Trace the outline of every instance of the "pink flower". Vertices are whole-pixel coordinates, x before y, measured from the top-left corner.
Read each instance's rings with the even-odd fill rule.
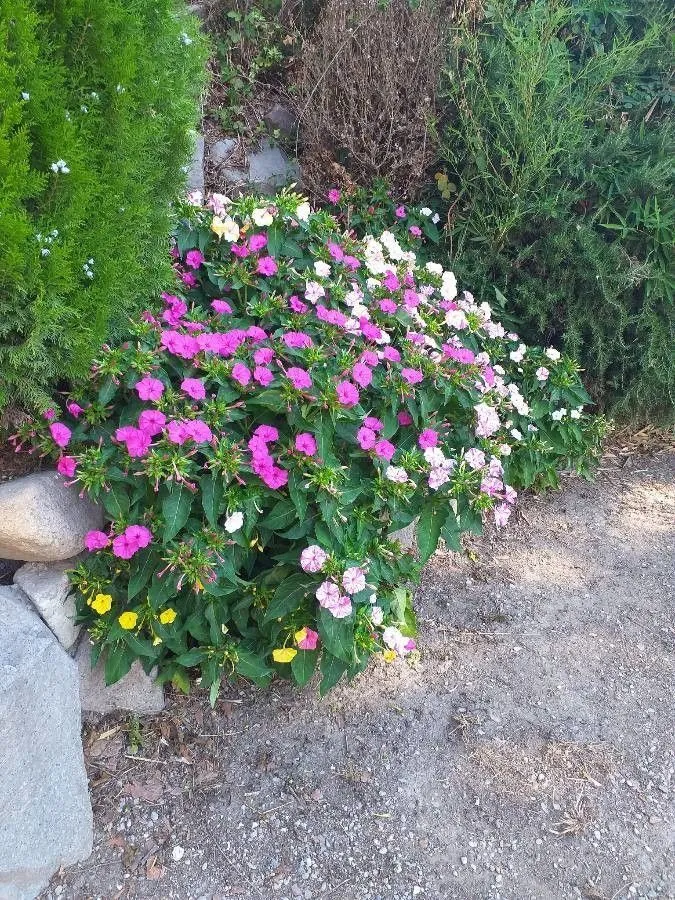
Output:
[[[233,367],[231,374],[232,378],[243,386],[248,385],[251,379],[251,371],[244,363],[236,363]]]
[[[360,397],[358,389],[349,381],[344,381],[337,384],[337,397],[340,404],[346,407],[352,407],[358,404]]]
[[[383,352],[383,356],[387,361],[392,362],[400,362],[401,358],[400,352],[393,347],[389,345],[384,348]]]
[[[361,356],[361,361],[372,368],[376,367],[379,363],[379,359],[376,353],[370,350],[364,350]]]
[[[65,477],[71,478],[75,475],[76,465],[76,458],[69,456],[62,456],[58,461],[56,467],[57,472]]]
[[[296,367],[291,367],[285,372],[286,376],[292,383],[296,390],[301,390],[310,388],[312,385],[312,380],[308,372],[303,369]]]
[[[63,424],[59,422],[52,422],[49,427],[52,438],[59,447],[64,448],[69,444],[72,433],[71,430]]]
[[[469,349],[459,346],[455,346],[448,344],[443,344],[442,348],[445,356],[455,360],[464,364],[472,364],[475,360],[475,354]]]
[[[305,630],[305,637],[297,643],[298,649],[307,650],[315,650],[318,642],[319,636],[318,632],[315,631],[306,626],[301,630]]]
[[[374,450],[376,455],[381,458],[390,461],[396,450],[395,446],[390,442],[386,440],[380,440],[375,445]]]
[[[256,252],[263,249],[267,244],[267,236],[261,233],[251,235],[248,241],[248,245],[251,251]]]
[[[151,442],[151,436],[144,431],[133,426],[124,426],[116,430],[115,436],[118,441],[125,443],[128,455],[133,458],[139,458],[145,456],[149,449]]]
[[[494,508],[494,517],[497,528],[505,527],[511,514],[511,507],[506,503],[502,503]]]
[[[323,605],[335,618],[340,619],[348,617],[351,613],[353,608],[350,598],[344,595],[338,597],[337,601],[332,601]]]
[[[266,276],[272,276],[276,274],[278,270],[278,266],[274,258],[270,256],[266,256],[259,259],[257,269],[257,273]]]
[[[250,251],[247,245],[244,244],[240,245],[235,243],[231,245],[231,252],[239,258],[245,258],[250,255]]]
[[[410,413],[406,411],[402,411],[397,414],[397,420],[401,426],[408,426],[413,423],[413,419]]]
[[[312,434],[308,433],[301,433],[296,436],[295,443],[295,447],[297,451],[309,457],[314,456],[317,452],[318,449],[316,441]]]
[[[395,216],[400,219],[405,218],[406,216],[406,211],[404,206],[402,205],[401,205],[396,208],[395,212]]]
[[[410,289],[406,289],[404,292],[404,304],[407,310],[409,311],[418,307],[420,302],[420,296],[414,291]]]
[[[185,285],[189,287],[193,287],[197,285],[197,280],[194,274],[190,272],[185,272],[180,275],[182,281]]]
[[[334,188],[329,190],[327,194],[327,198],[330,203],[335,204],[339,203],[341,198],[341,192],[337,189]]]
[[[338,585],[330,581],[325,581],[316,589],[315,595],[321,606],[328,609],[330,605],[338,602],[340,598],[340,589]]]
[[[264,483],[271,489],[278,489],[286,485],[288,481],[288,472],[280,467],[274,465],[269,469],[267,469],[260,473],[260,476]]]
[[[66,408],[73,417],[78,418],[80,414],[85,410],[74,401],[70,401],[72,402],[67,403]]]
[[[464,454],[464,458],[471,469],[476,470],[483,468],[485,466],[486,462],[485,454],[479,448],[471,447]]]
[[[138,425],[139,429],[152,437],[162,432],[163,428],[166,423],[166,416],[161,412],[157,410],[145,410],[139,415]]]
[[[254,360],[257,365],[267,365],[274,359],[274,351],[270,348],[260,348],[255,351],[253,356]]]
[[[85,547],[90,553],[104,548],[108,546],[110,542],[109,537],[103,532],[99,530],[93,530],[86,533],[84,542]]]
[[[319,545],[310,545],[303,550],[300,557],[300,565],[303,570],[308,573],[316,573],[322,570],[328,556]]]
[[[307,312],[308,308],[307,304],[303,303],[295,294],[289,298],[288,304],[292,311],[296,313],[301,314]]]
[[[409,229],[410,234],[417,238],[421,237],[422,233],[420,227],[416,225],[411,225]]]
[[[357,432],[357,439],[361,449],[368,451],[374,447],[377,441],[377,436],[374,431],[367,427],[360,427]]]
[[[419,435],[418,442],[420,448],[425,449],[437,446],[439,437],[438,432],[432,429],[426,429]]]
[[[400,284],[399,280],[394,272],[388,269],[382,282],[384,286],[389,291],[394,292],[400,289]]]
[[[401,376],[408,384],[413,385],[419,383],[423,380],[423,374],[421,370],[414,369],[410,368],[403,368],[401,371]]]
[[[396,303],[390,298],[385,298],[379,301],[379,307],[381,311],[387,314],[394,314],[398,308]]]
[[[154,401],[159,400],[163,393],[165,388],[163,383],[158,379],[148,376],[146,376],[135,384],[135,388],[141,400],[146,400]]]
[[[265,444],[277,441],[279,437],[279,433],[276,427],[265,424],[257,426],[253,434]]]
[[[254,380],[262,386],[265,387],[271,383],[274,379],[274,375],[271,370],[263,366],[256,366],[253,373]]]
[[[359,260],[355,257],[347,254],[344,258],[343,262],[346,267],[353,271],[359,268],[361,264]]]
[[[203,383],[200,379],[190,378],[185,378],[181,384],[181,389],[194,400],[201,400],[205,398],[206,394],[205,388]]]
[[[378,419],[372,416],[368,416],[363,420],[363,425],[368,428],[375,432],[378,432],[384,429],[384,424]]]
[[[43,416],[45,420],[50,421],[54,419],[55,417],[55,413],[54,409],[50,408],[48,408],[48,409],[44,411]]]
[[[366,364],[359,362],[354,365],[352,369],[352,377],[354,380],[360,387],[365,388],[371,384],[373,376],[370,368]]]
[[[303,332],[297,332],[291,331],[284,334],[282,338],[287,347],[297,349],[304,349],[312,346],[312,340],[310,336]]]
[[[475,434],[479,437],[489,437],[494,433],[500,429],[501,425],[497,411],[485,403],[479,403],[474,408],[476,415],[477,422],[475,430]]]
[[[214,311],[218,314],[224,315],[228,315],[232,313],[232,308],[229,303],[221,299],[215,299],[210,304]]]
[[[117,557],[124,559],[130,559],[138,550],[143,549],[149,545],[152,540],[152,534],[150,530],[144,526],[129,525],[123,533],[114,538],[112,542],[113,552]]]
[[[542,366],[536,370],[535,375],[538,381],[544,382],[548,379],[550,372],[546,367]]]
[[[210,442],[213,437],[211,430],[207,424],[201,420],[197,419],[185,423],[185,428],[187,435],[193,439],[197,443],[201,443]]]
[[[184,444],[189,439],[189,435],[184,421],[172,420],[167,424],[167,436],[169,441],[175,444],[180,445]]]
[[[199,268],[205,260],[203,255],[199,249],[193,249],[188,251],[185,258],[185,262],[187,266],[195,270]]]
[[[341,262],[345,256],[344,252],[341,247],[337,244],[333,242],[328,242],[327,247],[329,253],[332,258],[338,262]]]
[[[365,572],[359,567],[350,567],[345,570],[342,579],[342,583],[344,588],[347,593],[353,595],[365,589],[366,585]]]

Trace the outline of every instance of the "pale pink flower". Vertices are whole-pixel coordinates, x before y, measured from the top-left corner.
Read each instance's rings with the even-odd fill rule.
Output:
[[[328,556],[319,545],[310,545],[303,550],[300,557],[300,564],[303,571],[313,574],[321,571],[328,557]]]

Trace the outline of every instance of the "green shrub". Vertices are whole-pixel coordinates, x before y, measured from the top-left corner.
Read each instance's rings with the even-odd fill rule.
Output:
[[[448,124],[442,135],[448,182],[441,181],[449,207],[447,232],[455,268],[482,292],[494,285],[507,297],[527,336],[559,341],[580,361],[595,399],[613,412],[636,417],[671,418],[675,398],[674,315],[675,279],[672,263],[675,217],[673,163],[672,93],[663,67],[673,65],[667,49],[668,27],[674,16],[658,3],[646,4],[639,16],[631,6],[534,1],[528,4],[499,0],[476,32],[456,31],[453,58],[446,83]]]
[[[210,209],[190,208],[178,232],[180,293],[166,295],[162,319],[146,314],[128,342],[102,353],[93,377],[59,415],[42,422],[33,438],[44,452],[58,458],[57,469],[104,505],[107,529],[87,536],[88,559],[73,574],[79,618],[89,626],[97,654],[105,651],[107,680],[121,678],[136,657],[184,689],[195,666],[214,699],[222,679],[235,672],[265,685],[277,672],[304,684],[319,664],[324,692],[343,675],[363,671],[371,654],[382,650],[387,660],[413,650],[414,618],[406,585],[420,573],[412,553],[403,552],[392,533],[419,517],[418,538],[421,564],[433,553],[440,538],[459,551],[462,531],[480,531],[483,518],[505,525],[520,487],[555,485],[560,467],[584,471],[598,451],[603,422],[582,410],[587,400],[574,363],[553,349],[528,348],[491,318],[490,306],[457,289],[454,276],[435,263],[417,264],[422,215],[398,208],[401,242],[388,229],[360,242],[341,230],[333,217],[285,191],[271,203],[251,196],[230,204],[214,194]]]
[[[26,404],[46,404],[51,387],[85,372],[102,340],[115,334],[126,318],[170,277],[165,251],[170,230],[169,205],[182,183],[191,148],[189,129],[196,124],[205,50],[192,18],[180,12],[174,0],[55,0],[0,0],[0,409],[10,400]]]

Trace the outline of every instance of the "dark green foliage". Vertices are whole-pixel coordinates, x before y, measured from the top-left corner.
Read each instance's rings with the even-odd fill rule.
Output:
[[[675,220],[671,73],[674,60],[668,42],[674,15],[658,2],[638,4],[533,2],[528,5],[498,0],[476,32],[458,31],[447,89],[449,123],[442,134],[449,181],[448,233],[455,271],[484,294],[494,286],[506,295],[526,337],[559,342],[580,360],[595,398],[606,408],[627,417],[670,420],[675,398],[675,275],[672,262]]]
[[[25,404],[46,404],[51,390],[61,382],[84,373],[102,341],[117,334],[127,318],[165,283],[170,273],[165,260],[170,221],[170,202],[181,187],[191,148],[190,130],[196,123],[205,49],[192,19],[172,0],[0,0],[0,409],[10,401]],[[62,160],[69,171],[54,172],[51,165]]]

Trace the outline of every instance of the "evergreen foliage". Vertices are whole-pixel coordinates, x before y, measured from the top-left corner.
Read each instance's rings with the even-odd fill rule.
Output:
[[[10,401],[26,405],[46,405],[53,387],[86,371],[101,342],[118,334],[128,315],[139,309],[171,276],[165,260],[170,224],[170,202],[181,187],[192,144],[190,129],[196,124],[205,50],[194,20],[172,0],[0,0],[0,409]]]

